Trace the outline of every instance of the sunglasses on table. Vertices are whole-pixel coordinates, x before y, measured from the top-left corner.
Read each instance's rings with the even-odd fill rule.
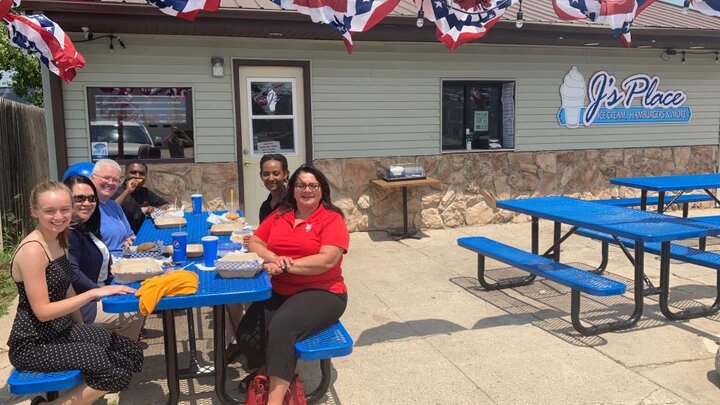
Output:
[[[72,198],[74,202],[79,204],[85,202],[83,201],[88,201],[89,203],[93,203],[97,202],[97,197],[94,195],[74,195]]]

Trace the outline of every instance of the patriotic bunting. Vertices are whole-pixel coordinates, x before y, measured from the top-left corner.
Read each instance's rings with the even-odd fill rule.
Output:
[[[613,36],[618,37],[626,47],[630,47],[631,41],[630,29],[635,16],[656,0],[552,0],[553,6],[558,17],[563,20],[568,20],[587,19],[593,22],[610,25]]]
[[[4,18],[10,11],[12,8],[16,8],[20,6],[21,0],[0,0],[0,19]]]
[[[32,15],[28,16],[8,14],[3,18],[8,24],[10,43],[31,53],[37,54],[43,64],[47,66],[50,71],[56,74],[63,80],[70,83],[76,75],[75,68],[81,68],[86,64],[83,56],[75,50],[71,40],[59,26],[43,15]]]
[[[436,37],[449,48],[453,50],[464,43],[483,37],[487,32],[500,18],[510,6],[519,0],[460,0],[452,2],[450,7],[445,0],[414,0],[418,9],[422,8],[425,18],[436,23]]]
[[[191,21],[195,20],[200,11],[209,11],[213,12],[217,11],[220,5],[220,0],[145,0],[150,4],[156,7],[161,11],[166,14]]]
[[[691,4],[692,8],[704,14],[712,16],[720,16],[720,0],[691,0]]]
[[[284,9],[297,11],[303,14],[310,16],[313,22],[327,24],[341,34],[348,53],[352,53],[353,43],[351,33],[367,31],[389,14],[398,4],[400,0],[271,0]]]

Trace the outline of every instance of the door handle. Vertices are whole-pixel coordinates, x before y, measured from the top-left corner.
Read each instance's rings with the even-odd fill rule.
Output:
[[[245,168],[247,168],[251,166],[251,162],[247,161],[246,160],[243,164]]]

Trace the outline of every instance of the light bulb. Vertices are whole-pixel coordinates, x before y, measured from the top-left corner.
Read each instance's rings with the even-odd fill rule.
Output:
[[[684,51],[682,54],[682,56],[681,63],[684,64],[686,63],[686,58],[685,54],[686,55]]]
[[[416,25],[418,28],[422,28],[424,24],[424,12],[421,8],[418,12],[417,16]]]
[[[521,29],[524,23],[524,18],[523,20],[524,15],[522,11],[519,11],[517,14],[516,23],[516,27]]]
[[[719,55],[716,51],[715,56],[715,64],[718,64],[719,62]]]
[[[682,14],[687,15],[689,11],[690,4],[690,0],[685,0],[683,6],[682,10]]]

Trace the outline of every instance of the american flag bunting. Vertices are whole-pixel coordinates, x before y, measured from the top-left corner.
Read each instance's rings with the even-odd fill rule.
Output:
[[[209,11],[213,12],[217,11],[220,5],[220,0],[146,0],[148,4],[150,4],[156,7],[161,11],[166,14],[190,21],[193,21],[201,11]]]
[[[618,37],[626,47],[630,47],[631,43],[631,36],[630,31],[633,20],[638,15],[648,6],[656,0],[552,0],[553,7],[557,16],[563,20],[569,20],[586,19],[596,23],[609,25],[612,31],[613,36]]]
[[[342,35],[348,53],[352,53],[353,42],[351,33],[367,31],[389,14],[398,4],[400,0],[271,0],[276,4],[284,9],[297,11],[302,14],[310,16],[313,22],[329,25]]]
[[[425,18],[435,22],[437,39],[453,50],[464,43],[483,37],[487,32],[500,18],[510,6],[519,0],[461,0],[452,2],[451,8],[445,0],[415,0],[415,4],[418,9],[422,8]]]
[[[691,8],[696,10],[701,13],[712,16],[720,16],[720,0],[691,0]]]
[[[37,54],[41,62],[47,66],[49,70],[57,75],[66,82],[71,82],[76,75],[75,69],[84,67],[86,61],[81,54],[77,52],[71,40],[58,25],[43,15],[33,15],[25,16],[21,15],[7,14],[4,18],[8,25],[10,43],[31,53]]]

